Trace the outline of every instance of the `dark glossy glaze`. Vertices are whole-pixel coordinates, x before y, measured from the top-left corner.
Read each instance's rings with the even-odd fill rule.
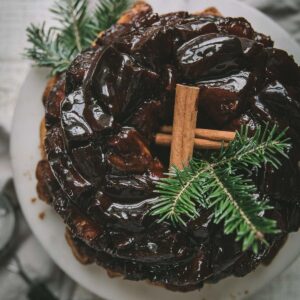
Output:
[[[297,230],[300,224],[300,174],[299,170],[300,150],[300,69],[285,51],[274,49],[271,39],[255,32],[245,19],[190,15],[184,12],[158,16],[150,11],[135,18],[131,24],[114,26],[102,35],[96,46],[81,53],[74,61],[67,72],[57,83],[45,101],[47,133],[45,144],[48,159],[40,162],[37,171],[40,197],[51,203],[70,228],[75,244],[92,259],[109,270],[122,274],[125,278],[135,280],[149,279],[170,289],[184,291],[200,288],[205,281],[215,282],[229,275],[243,276],[275,255],[290,231]],[[267,120],[277,122],[283,128],[290,125],[289,133],[294,145],[289,160],[285,161],[282,168],[276,171],[268,167],[252,171],[252,176],[262,197],[269,199],[276,209],[268,214],[277,221],[283,233],[269,237],[271,248],[261,248],[257,256],[250,252],[241,252],[241,246],[234,241],[234,236],[224,236],[221,226],[213,225],[211,211],[199,208],[199,218],[188,222],[187,228],[175,228],[166,222],[159,224],[147,213],[156,196],[153,190],[155,181],[162,177],[168,166],[169,150],[154,145],[153,138],[161,124],[170,124],[172,119],[175,83],[183,83],[202,87],[199,102],[198,127],[237,130],[243,124],[249,124],[253,128]]]

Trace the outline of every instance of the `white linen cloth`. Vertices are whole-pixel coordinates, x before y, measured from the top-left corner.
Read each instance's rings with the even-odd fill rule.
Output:
[[[21,54],[26,44],[25,29],[31,21],[35,23],[48,19],[49,15],[48,8],[53,4],[53,0],[0,0],[0,189],[5,184],[6,180],[12,176],[9,160],[8,149],[9,135],[16,98],[20,87],[28,71],[30,64],[22,58]],[[25,269],[32,278],[44,278],[51,288],[61,300],[98,300],[100,299],[74,283],[54,264],[27,227],[25,220],[20,220],[24,225],[19,235],[19,246],[17,253],[23,263]],[[275,20],[282,26],[300,43],[300,0],[240,0],[258,8]],[[255,300],[295,300],[300,299],[300,259],[297,259],[292,266],[258,293],[249,299]],[[0,270],[0,300],[25,300],[26,285],[17,275],[9,272],[4,269]]]

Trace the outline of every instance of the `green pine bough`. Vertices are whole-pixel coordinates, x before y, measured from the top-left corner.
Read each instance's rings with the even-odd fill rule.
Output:
[[[159,195],[150,213],[157,217],[159,222],[166,220],[170,221],[175,225],[181,224],[185,226],[187,220],[194,219],[199,215],[198,211],[200,207],[212,210],[214,223],[218,224],[222,222],[224,226],[224,234],[236,233],[236,241],[241,241],[243,250],[251,248],[256,254],[260,243],[268,244],[264,234],[275,234],[279,232],[276,226],[276,221],[269,219],[264,216],[265,211],[273,208],[264,200],[259,199],[258,192],[252,181],[244,175],[250,172],[254,167],[259,168],[266,164],[270,164],[273,168],[278,169],[281,165],[279,158],[288,158],[287,153],[290,147],[289,139],[285,137],[286,130],[279,133],[276,125],[272,126],[258,127],[253,136],[249,135],[247,126],[242,127],[240,131],[236,133],[236,138],[229,144],[227,148],[223,147],[219,152],[213,154],[206,160],[192,159],[187,167],[182,170],[172,166],[167,178],[162,178],[156,185],[156,191]]]
[[[32,47],[26,48],[24,56],[34,61],[35,65],[42,67],[51,67],[51,75],[55,75],[66,71],[72,61],[78,53],[90,46],[100,32],[107,29],[117,22],[122,13],[129,8],[131,4],[131,0],[99,0],[93,12],[89,13],[88,0],[57,0],[53,8],[50,10],[60,25],[59,27],[51,27],[47,29],[44,22],[41,26],[31,24],[27,29],[27,38]]]

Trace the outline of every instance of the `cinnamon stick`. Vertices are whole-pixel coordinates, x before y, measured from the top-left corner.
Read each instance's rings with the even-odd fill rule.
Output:
[[[195,131],[195,137],[202,139],[210,140],[215,141],[230,141],[234,140],[236,133],[231,131],[216,130],[208,129],[196,128]],[[172,126],[163,126],[160,128],[160,132],[163,133],[167,133],[171,134],[172,132]]]
[[[219,141],[214,141],[212,140],[195,138],[194,141],[194,148],[199,149],[208,149],[215,150],[219,149],[223,146],[225,147],[229,144],[225,142],[223,143]],[[155,142],[157,145],[166,146],[170,146],[172,141],[172,135],[169,134],[159,133],[155,136]]]
[[[177,84],[176,89],[176,94],[174,111],[173,128],[172,132],[171,145],[170,166],[174,165],[181,169],[186,166],[191,158],[193,153],[195,132],[197,116],[197,103],[199,92],[199,88],[195,87],[191,87]]]

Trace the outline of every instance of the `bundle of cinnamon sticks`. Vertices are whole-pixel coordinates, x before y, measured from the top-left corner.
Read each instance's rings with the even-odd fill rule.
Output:
[[[230,141],[232,141],[235,137],[235,132],[206,129],[196,128],[197,115],[199,94],[200,90],[198,87],[187,86],[178,84],[176,87],[176,91],[173,126],[165,126],[161,127],[160,132],[156,135],[155,140],[157,145],[167,146],[171,145],[170,166],[174,165],[181,169],[187,165],[193,154],[193,148],[202,149],[220,149],[222,145],[226,147]]]

